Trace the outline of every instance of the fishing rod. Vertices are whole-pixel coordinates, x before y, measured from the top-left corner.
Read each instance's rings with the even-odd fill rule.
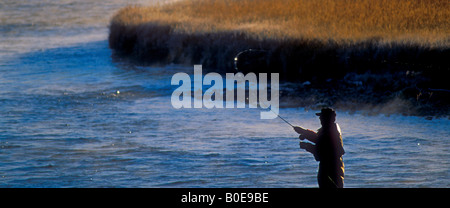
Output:
[[[286,123],[290,125],[290,126],[294,128],[294,126],[283,118],[279,115],[276,115]]]
[[[293,125],[278,114],[276,113],[270,108],[269,110],[276,115],[277,115],[278,119],[279,118],[292,127],[294,130],[295,131],[300,134],[305,134],[309,133],[308,130],[299,126],[295,126]]]
[[[294,126],[289,122],[283,118],[278,114],[276,113],[271,109],[269,110],[276,115],[277,115],[278,119],[279,118],[289,125],[294,128]]]

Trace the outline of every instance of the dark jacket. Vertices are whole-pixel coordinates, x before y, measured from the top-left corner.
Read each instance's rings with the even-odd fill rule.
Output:
[[[324,126],[315,133],[312,131],[304,137],[314,144],[308,143],[304,143],[301,147],[312,153],[317,161],[320,161],[319,168],[318,177],[319,187],[324,188],[343,188],[344,172],[344,163],[342,157],[345,153],[343,146],[342,136],[338,124],[333,123],[329,126]]]

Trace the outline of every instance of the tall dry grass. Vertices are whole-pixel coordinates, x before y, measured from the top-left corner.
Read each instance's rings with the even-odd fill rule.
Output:
[[[393,63],[405,63],[413,61],[404,56],[418,57],[425,51],[431,51],[435,54],[442,50],[448,50],[450,43],[450,2],[446,0],[189,0],[154,6],[128,6],[117,12],[111,20],[109,41],[111,48],[150,60],[187,63],[195,62],[219,69],[230,68],[233,55],[247,48],[261,48],[279,53],[277,56],[290,55],[309,55],[323,51],[331,55],[337,55],[346,62],[356,54],[364,53],[365,58],[385,63],[389,61],[387,55],[381,55],[389,51]],[[294,70],[285,68],[293,63],[284,63],[283,70]],[[437,61],[430,59],[425,65],[429,65]],[[396,52],[403,56],[398,61]],[[427,62],[426,58],[420,62]],[[342,53],[343,48],[346,52]]]
[[[446,0],[188,0],[154,6],[128,6],[117,12],[111,20],[109,42],[111,48],[119,52],[126,53],[147,61],[160,61],[164,63],[202,64],[207,68],[227,70],[233,69],[233,58],[238,52],[251,48],[268,50],[271,67],[291,78],[300,77],[309,79],[316,74],[344,74],[349,71],[361,71],[387,69],[392,68],[410,70],[421,70],[431,68],[448,69],[450,65],[446,59],[450,54],[450,2]]]
[[[128,6],[118,11],[111,20],[109,39],[110,47],[116,52],[138,58],[142,61],[169,63],[194,64],[203,64],[204,68],[225,71],[234,70],[233,58],[239,52],[250,48],[264,50],[268,68],[281,74],[281,79],[307,81],[311,81],[314,86],[336,95],[335,90],[343,87],[344,97],[364,94],[378,104],[379,98],[404,96],[408,99],[422,103],[434,103],[442,107],[448,114],[450,102],[446,93],[433,92],[429,89],[443,89],[450,90],[446,76],[450,72],[450,2],[446,0],[182,0],[173,3],[151,6]],[[430,94],[428,98],[420,102],[419,95]],[[250,70],[260,70],[252,68],[253,64],[249,64]],[[328,84],[329,79],[338,80]],[[351,83],[361,83],[356,87]]]
[[[350,68],[383,63],[399,63],[408,67],[413,65],[423,67],[445,68],[449,66],[443,58],[449,54],[450,38],[450,2],[446,0],[188,0],[154,6],[128,6],[117,12],[111,20],[109,41],[110,47],[118,51],[133,54],[146,60],[158,60],[168,62],[193,63],[202,63],[208,67],[219,69],[232,68],[232,57],[242,50],[253,48],[268,50],[275,62],[281,62],[282,71],[305,71],[305,66],[301,63],[296,63],[299,59],[304,62],[317,62],[317,55],[321,62],[334,56],[340,59],[327,60],[332,63],[339,62],[342,67],[349,68],[349,63],[353,64]],[[361,63],[368,60],[375,62],[367,64]]]
[[[434,47],[448,47],[450,43],[450,2],[446,0],[192,0],[177,2],[160,6],[152,6],[148,7],[134,6],[127,7],[119,11],[112,20],[110,24],[136,25],[154,22],[170,25],[175,32],[186,33],[214,33],[222,31],[241,31],[255,38],[264,39],[312,39],[329,40],[349,42],[362,41],[369,38],[377,38],[387,41],[399,41]]]

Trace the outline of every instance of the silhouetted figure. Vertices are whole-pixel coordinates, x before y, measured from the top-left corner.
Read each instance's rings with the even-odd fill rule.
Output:
[[[335,111],[330,108],[323,108],[320,113],[315,114],[319,116],[322,126],[317,133],[311,130],[302,128],[297,126],[293,129],[300,134],[300,140],[306,139],[313,143],[305,142],[300,142],[300,148],[312,153],[317,161],[319,161],[318,180],[319,188],[343,188],[344,180],[344,165],[342,157],[345,153],[342,140],[341,131],[338,124],[335,123],[336,115]]]

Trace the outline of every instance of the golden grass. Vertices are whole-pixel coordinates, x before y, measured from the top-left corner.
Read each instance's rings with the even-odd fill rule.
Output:
[[[277,40],[294,39],[312,39],[324,41],[331,40],[338,43],[350,43],[359,42],[369,39],[377,39],[381,42],[392,42],[413,44],[430,47],[448,47],[450,43],[450,2],[446,0],[190,0],[155,6],[131,6],[121,9],[112,19],[111,24],[125,25],[132,26],[151,22],[156,23],[170,25],[175,32],[192,34],[207,33],[215,33],[223,31],[233,31],[242,32],[256,39],[273,39]]]
[[[314,105],[316,95],[332,105],[337,102],[347,103],[351,100],[357,100],[355,106],[365,102],[377,104],[389,102],[389,99],[406,99],[418,108],[433,112],[442,112],[448,116],[448,79],[445,75],[450,73],[450,2],[446,0],[183,0],[172,3],[154,6],[129,6],[117,11],[110,23],[109,45],[116,52],[136,58],[140,61],[153,63],[202,64],[204,69],[211,69],[217,72],[234,72],[234,57],[240,52],[247,49],[264,50],[265,56],[255,58],[252,54],[240,58],[239,71],[279,72],[282,80],[301,82],[310,81],[311,85],[296,90],[296,96],[303,95],[302,100],[312,99]],[[430,95],[425,100],[419,97],[425,94]]]
[[[449,69],[448,57],[450,53],[450,2],[446,0],[183,0],[172,3],[152,6],[128,6],[118,11],[111,20],[109,40],[110,47],[116,51],[132,55],[146,61],[156,61],[164,63],[201,64],[210,69],[228,70],[233,68],[233,57],[241,51],[251,48],[267,50],[269,67],[291,78],[301,76],[306,79],[318,74],[343,75],[349,71],[386,70],[423,70],[431,68],[442,69]]]

